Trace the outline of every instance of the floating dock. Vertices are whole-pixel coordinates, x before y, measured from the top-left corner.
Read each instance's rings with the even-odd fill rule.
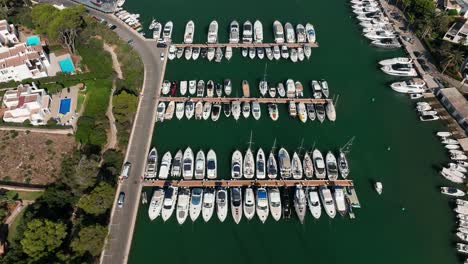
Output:
[[[274,187],[292,187],[297,185],[310,186],[353,186],[353,182],[350,180],[295,180],[293,179],[289,180],[271,179],[267,180],[247,179],[240,180],[146,180],[143,182],[143,186],[152,187],[150,186],[157,187],[171,186],[184,187],[242,187],[251,186]]]
[[[277,46],[285,46],[289,48],[296,48],[301,47],[308,46],[312,48],[317,48],[319,44],[313,43],[281,43],[283,44],[275,43],[209,43],[211,44],[206,43],[194,44],[179,43],[177,44],[171,44],[173,45],[177,48],[193,47],[204,48],[216,48],[218,47],[223,48],[227,47],[238,48],[248,48],[253,47],[257,48],[262,48]]]
[[[205,102],[209,102],[228,103],[236,101],[245,102],[271,103],[288,103],[291,101],[298,103],[325,103],[332,102],[332,99],[324,99],[302,98],[258,98],[242,97],[238,98],[222,97],[160,97],[159,100],[161,101],[165,101],[184,102],[189,101],[196,102],[200,101]]]

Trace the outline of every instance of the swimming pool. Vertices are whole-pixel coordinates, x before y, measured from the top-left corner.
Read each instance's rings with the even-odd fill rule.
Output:
[[[71,104],[71,98],[64,98],[60,100],[59,113],[62,114],[68,114],[66,113],[70,112]]]
[[[59,61],[59,65],[62,71],[62,72],[67,73],[71,73],[75,71],[75,69],[73,63],[70,58],[67,58]]]
[[[31,37],[27,37],[26,41],[26,45],[29,46],[35,46],[40,45],[40,38],[37,36],[29,36]]]

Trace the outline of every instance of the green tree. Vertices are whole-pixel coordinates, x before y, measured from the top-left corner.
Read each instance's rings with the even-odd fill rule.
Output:
[[[36,261],[52,253],[61,246],[64,239],[67,235],[67,231],[65,225],[61,223],[56,223],[49,220],[37,219],[32,219],[27,225],[27,227],[20,242],[23,248],[23,250],[31,259]]]
[[[51,38],[59,41],[65,45],[68,49],[70,53],[75,53],[75,41],[79,31],[83,30],[84,24],[83,16],[86,10],[84,6],[80,5],[75,5],[77,6],[69,7],[60,11],[50,23],[48,27],[47,35]]]
[[[463,63],[464,59],[464,53],[461,51],[457,49],[453,50],[447,51],[446,50],[443,62],[444,66],[442,73],[443,74],[449,66],[455,66],[460,65]]]
[[[76,165],[74,173],[70,175],[66,175],[69,177],[61,180],[68,186],[69,186],[72,191],[75,195],[79,195],[86,189],[90,187],[95,184],[97,175],[99,170],[99,162],[93,158],[89,158],[85,156],[82,156],[78,164]]]
[[[88,252],[94,257],[99,256],[102,250],[105,238],[107,234],[107,228],[103,226],[99,225],[95,225],[91,226],[85,227],[79,231],[78,236],[73,239],[71,243],[71,247],[76,254],[82,255]]]
[[[87,213],[97,216],[102,214],[106,212],[112,205],[114,198],[114,190],[108,183],[102,182],[92,190],[90,194],[82,196],[78,203],[78,207],[82,209]]]
[[[33,23],[34,26],[36,31],[41,34],[46,34],[50,25],[51,21],[53,21],[60,11],[52,5],[50,4],[41,4],[39,5],[34,5],[31,11],[31,15]]]
[[[137,97],[124,91],[121,92],[121,93],[113,97],[113,111],[117,122],[122,123],[131,119],[136,111],[138,99]]]

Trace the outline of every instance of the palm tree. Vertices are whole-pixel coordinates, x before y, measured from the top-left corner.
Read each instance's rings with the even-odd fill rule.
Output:
[[[462,50],[455,49],[457,50],[452,50],[449,52],[445,53],[445,60],[444,58],[445,65],[443,70],[442,73],[443,74],[450,65],[459,65],[463,63],[464,59],[464,52],[460,51]]]

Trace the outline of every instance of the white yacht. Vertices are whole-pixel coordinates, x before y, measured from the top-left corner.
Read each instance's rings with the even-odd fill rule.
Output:
[[[150,151],[148,155],[145,170],[145,178],[150,179],[152,179],[156,177],[158,161],[158,156],[157,151],[155,147],[153,147]]]
[[[171,177],[176,178],[180,177],[182,173],[182,166],[183,154],[182,150],[179,150],[176,154],[173,161],[171,171]]]
[[[296,61],[297,63],[298,57],[297,49],[295,48],[291,48],[291,53],[290,55],[291,61],[295,63]]]
[[[257,179],[265,179],[266,177],[266,160],[264,152],[261,147],[259,150],[257,151],[256,160],[256,175]]]
[[[308,118],[312,121],[314,121],[316,118],[316,113],[315,108],[313,103],[307,103],[306,106]]]
[[[441,187],[441,193],[450,196],[458,197],[462,197],[466,195],[467,194],[463,191],[453,187]]]
[[[192,58],[192,54],[193,48],[191,47],[186,47],[185,49],[184,56],[185,54],[185,59],[188,60],[190,60]]]
[[[263,28],[262,23],[258,20],[257,19],[254,23],[254,35],[253,33],[254,41],[257,43],[262,43],[263,41]]]
[[[204,221],[207,222],[210,220],[213,214],[215,205],[215,197],[214,190],[210,189],[206,189],[203,196],[202,211],[202,216]]]
[[[315,43],[316,41],[316,33],[314,28],[312,24],[308,23],[307,23],[305,27],[307,35],[307,39],[309,43]]]
[[[247,220],[251,220],[255,214],[255,205],[256,207],[255,201],[255,197],[253,189],[251,187],[247,187],[245,190],[244,194],[243,207],[244,214],[247,219]]]
[[[315,104],[316,115],[318,120],[319,120],[322,124],[325,119],[326,113],[324,104],[318,103],[319,104]]]
[[[237,150],[233,153],[231,161],[231,175],[232,179],[238,179],[242,178],[242,174],[243,170],[242,168],[243,164],[243,157],[240,151],[238,150]]]
[[[184,38],[184,43],[189,44],[193,43],[194,35],[195,26],[193,21],[191,19],[186,25],[185,29]]]
[[[297,24],[296,26],[297,42],[300,43],[305,43],[307,40],[305,27],[301,24]]]
[[[326,156],[326,165],[328,177],[329,180],[337,180],[338,178],[338,173],[337,162],[336,158],[331,151],[329,151]]]
[[[250,47],[248,50],[249,54],[249,58],[251,59],[254,59],[256,55],[256,49],[254,47]]]
[[[194,161],[193,152],[189,146],[184,152],[183,159],[183,176],[184,180],[189,180],[193,178],[193,169]]]
[[[269,207],[271,212],[271,214],[274,220],[279,221],[281,218],[282,214],[281,197],[279,189],[276,187],[272,188],[268,188]]]
[[[231,212],[234,220],[237,225],[240,221],[242,217],[242,193],[240,188],[239,187],[235,187],[230,189],[231,193]]]
[[[297,109],[299,120],[303,123],[305,123],[306,122],[308,117],[305,104],[303,102],[299,102],[301,103],[298,103]]]
[[[191,95],[194,95],[196,92],[196,80],[191,80],[189,81],[188,90]]]
[[[149,216],[150,220],[154,220],[155,219],[159,216],[161,211],[164,198],[164,190],[160,188],[156,188],[153,193],[150,203],[148,211]]]
[[[395,57],[397,58],[388,59],[380,61],[379,64],[382,66],[384,66],[396,64],[410,64],[412,63],[412,59],[407,57]]]
[[[254,177],[255,167],[255,163],[253,154],[250,148],[251,147],[249,147],[246,152],[245,157],[244,155],[243,174],[246,179],[251,179]]]
[[[203,117],[203,103],[202,101],[198,101],[195,106],[195,120],[201,120]]]
[[[379,195],[381,195],[383,191],[383,186],[381,182],[375,182],[374,187],[376,191]]]
[[[304,49],[304,53],[307,59],[310,59],[312,51],[311,47],[309,46],[304,46],[303,49]]]
[[[302,224],[303,224],[305,217],[305,216],[307,209],[307,202],[305,193],[303,188],[301,185],[297,185],[296,188],[294,198],[294,205],[296,213],[301,223]]]
[[[275,86],[273,85],[271,85],[268,89],[268,93],[271,98],[275,98],[276,96],[277,90]]]
[[[346,179],[350,171],[349,168],[349,164],[345,154],[343,151],[340,151],[338,159],[338,168],[341,175],[343,179]]]
[[[327,118],[331,121],[333,122],[336,121],[336,112],[335,107],[333,101],[328,101],[325,106],[326,114]]]
[[[207,42],[211,44],[219,42],[218,41],[218,24],[215,20],[211,22],[209,26],[208,33]]]
[[[315,149],[313,152],[313,158],[314,164],[316,177],[319,179],[325,179],[326,175],[326,171],[325,164],[322,154],[318,149]]]
[[[206,168],[205,167],[206,164],[205,155],[203,151],[204,150],[199,150],[196,156],[195,165],[195,174],[194,172],[195,179],[204,179],[205,177]]]
[[[229,60],[232,58],[233,52],[232,48],[231,46],[227,46],[225,52],[225,57],[228,61]]]
[[[282,45],[284,46],[281,46],[281,57],[284,59],[288,59],[290,55],[289,54],[288,47],[286,45]]]
[[[185,115],[188,120],[189,120],[193,117],[194,111],[194,103],[191,101],[187,101],[185,105]]]
[[[278,171],[276,159],[275,158],[273,152],[270,152],[268,160],[267,169],[268,178],[271,179],[276,179]]]
[[[230,96],[232,91],[232,83],[230,79],[225,79],[223,83],[224,89],[225,94],[228,96]]]
[[[204,120],[208,120],[209,116],[210,118],[211,113],[212,103],[210,102],[205,102],[203,106],[203,118]]]
[[[162,35],[163,39],[167,42],[171,41],[172,32],[173,28],[173,24],[172,21],[168,21],[165,25],[163,29]]]
[[[313,162],[308,152],[306,152],[304,156],[303,162],[303,166],[304,174],[306,178],[310,179],[313,177],[314,169]]]
[[[294,29],[291,23],[287,22],[285,25],[286,37],[286,42],[289,43],[295,43],[296,41],[296,39]]]
[[[201,212],[202,205],[203,199],[203,190],[204,189],[196,187],[198,188],[193,188],[192,191],[190,202],[190,206],[189,211],[191,220],[194,222],[196,221],[196,220],[199,216]]]
[[[158,122],[162,122],[164,121],[164,117],[166,106],[164,102],[160,102],[158,105],[157,110],[157,120]]]
[[[242,105],[242,114],[244,118],[248,118],[250,115],[251,110],[250,107],[250,103],[248,102],[243,102]]]
[[[346,214],[347,210],[347,209],[343,187],[335,187],[334,190],[334,197],[336,205],[337,211],[343,216]]]
[[[257,189],[256,196],[256,203],[257,201],[256,207],[256,211],[257,215],[262,223],[264,223],[268,217],[269,213],[268,195],[267,191],[264,187],[260,187]]]
[[[296,95],[296,88],[293,80],[292,79],[288,79],[286,82],[286,94],[288,98],[294,98]]]
[[[281,52],[279,46],[275,45],[274,47],[273,45],[273,56],[275,60],[279,60],[281,57]]]
[[[336,210],[334,201],[330,190],[325,186],[320,186],[319,188],[319,192],[322,203],[324,207],[325,211],[330,218],[334,218],[336,215]]]
[[[279,82],[277,85],[278,96],[279,95],[281,97],[285,97],[286,95],[286,91],[282,82]]]
[[[375,31],[369,32],[364,34],[365,37],[371,40],[375,40],[382,39],[393,38],[397,36],[394,33],[394,32],[386,30],[377,30]]]
[[[155,27],[153,29],[153,33],[152,37],[157,41],[160,39],[162,30],[162,26],[158,21],[155,25]]]
[[[183,224],[187,218],[189,212],[190,200],[190,190],[187,188],[181,188],[181,189],[178,195],[177,205],[176,210],[176,214],[177,220],[179,224]]]
[[[197,60],[199,58],[201,49],[198,47],[194,47],[192,53],[192,58],[193,60]]]
[[[390,86],[394,91],[402,93],[424,93],[425,91],[425,82],[421,79],[416,79],[399,82],[392,83]]]
[[[173,186],[169,186],[167,190],[165,191],[161,215],[164,222],[168,220],[172,214],[175,208],[176,200],[178,192],[178,187]]]
[[[273,60],[274,56],[273,55],[272,48],[270,47],[265,47],[265,52],[266,56],[270,61]]]
[[[261,82],[260,80],[259,86],[259,90],[261,95],[264,96],[265,96],[268,90],[268,85],[267,81],[263,80]]]
[[[392,65],[387,65],[382,67],[381,70],[386,73],[390,75],[397,76],[402,76],[415,77],[418,75],[415,69],[413,68],[411,64],[394,64]]]
[[[322,97],[322,88],[318,81],[312,79],[311,84],[313,91],[313,95],[315,99],[321,99]]]
[[[216,179],[217,177],[217,159],[216,154],[214,150],[210,149],[207,154],[207,163],[206,168],[207,166],[207,178],[210,179]]]
[[[277,19],[273,24],[273,28],[274,38],[276,43],[280,44],[284,43],[285,40],[284,33],[283,25]],[[275,47],[277,47],[276,45]]]
[[[160,167],[159,172],[159,179],[167,179],[168,176],[170,171],[172,159],[172,156],[170,152],[169,151],[165,153],[162,158]]]
[[[181,95],[185,95],[187,91],[188,83],[186,80],[184,80],[180,82],[180,93]]]
[[[312,215],[315,219],[319,219],[321,215],[322,210],[321,206],[318,192],[316,187],[308,187],[306,190],[307,194],[308,202],[309,209]]]
[[[252,43],[253,37],[253,28],[252,23],[248,20],[243,24],[242,41],[244,43]]]
[[[327,98],[329,97],[329,89],[328,82],[326,80],[322,79],[321,79],[319,83],[320,85],[322,94]]]
[[[207,53],[207,58],[210,62],[211,61],[215,58],[215,54],[216,50],[214,47],[209,47]]]
[[[281,148],[278,153],[278,158],[279,164],[280,174],[283,179],[287,179],[291,178],[291,160],[288,152],[283,148]]]
[[[227,192],[225,188],[221,188],[216,191],[216,210],[218,218],[223,223],[227,216],[228,206],[228,199]]]
[[[252,101],[252,114],[255,120],[259,120],[261,116],[261,110],[259,102],[254,101],[253,103]]]
[[[235,101],[233,102],[232,103],[232,114],[235,120],[237,121],[239,119],[241,112],[241,105],[240,101]]]
[[[235,20],[230,23],[230,28],[229,43],[239,43],[239,39],[240,33],[239,23]]]
[[[399,43],[398,38],[394,37],[395,38],[390,38],[378,39],[371,41],[371,45],[381,48],[385,48],[389,49],[394,48],[400,48],[401,46],[400,41]]]
[[[167,106],[164,116],[164,119],[167,120],[171,120],[173,118],[174,114],[175,107],[175,103],[174,101],[170,101]]]
[[[292,166],[291,172],[292,170],[292,175],[293,179],[302,179],[303,174],[303,170],[301,161],[298,154],[295,152],[294,152],[292,160]]]

